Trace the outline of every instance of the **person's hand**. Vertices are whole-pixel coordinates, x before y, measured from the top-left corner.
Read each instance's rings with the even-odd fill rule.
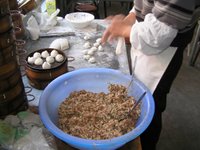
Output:
[[[130,33],[131,29],[132,26],[135,21],[135,15],[133,14],[129,14],[128,16],[120,15],[113,16],[109,16],[109,17],[105,19],[107,20],[111,20],[111,24],[110,25],[105,31],[102,37],[101,43],[103,44],[107,41],[109,41],[116,37],[123,37],[128,38],[130,37]]]

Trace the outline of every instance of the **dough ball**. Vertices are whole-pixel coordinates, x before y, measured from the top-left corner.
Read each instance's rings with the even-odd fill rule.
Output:
[[[50,56],[49,55],[46,59],[46,63],[47,62],[51,64],[54,63],[54,57]]]
[[[82,57],[86,60],[89,60],[91,56],[89,55],[85,55]]]
[[[96,61],[95,57],[90,57],[88,61],[90,63],[95,63]]]
[[[55,60],[58,62],[62,62],[64,59],[63,55],[59,54],[57,56],[56,54]]]
[[[87,51],[89,52],[86,54],[90,55],[94,55],[95,51],[91,49]]]
[[[52,50],[50,54],[52,57],[56,57],[56,56],[58,53],[58,51],[54,50]]]
[[[88,50],[83,50],[82,53],[84,54],[88,54]]]
[[[101,44],[97,43],[94,43],[93,46],[95,47],[97,47]]]
[[[34,64],[35,58],[33,57],[28,57],[28,63],[30,64]]]
[[[96,39],[96,43],[99,43],[100,45],[101,41],[101,38],[97,38],[99,39]]]
[[[57,49],[61,50],[61,45],[58,39],[54,40],[50,45],[49,48]]]
[[[34,64],[39,66],[40,65],[44,64],[43,63],[43,62],[42,58],[39,57],[35,59]]]
[[[90,42],[86,42],[83,46],[84,48],[89,49],[91,46]]]
[[[84,38],[84,40],[88,40],[92,38],[91,37],[90,35],[85,35]]]
[[[97,47],[92,47],[91,50],[96,51],[97,51]]]
[[[45,62],[42,64],[42,68],[45,69],[50,69],[51,68],[51,64],[47,62]]]
[[[69,49],[70,45],[69,47],[69,43],[68,39],[62,38],[61,40],[60,38],[61,50],[65,50]]]
[[[100,45],[99,44],[98,51],[104,51],[102,46]]]
[[[34,58],[40,58],[41,56],[42,55],[38,52],[35,52],[33,55]]]
[[[60,38],[55,40],[50,44],[49,48],[57,49],[62,50],[70,49],[69,48],[69,43],[68,39],[64,38]]]
[[[44,51],[41,53],[41,57],[44,58],[48,57],[49,55],[48,51]]]

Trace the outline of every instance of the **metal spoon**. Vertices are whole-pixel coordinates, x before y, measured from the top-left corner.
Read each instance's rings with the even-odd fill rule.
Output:
[[[137,102],[136,100],[136,102],[129,112],[118,121],[120,121],[125,119],[128,118],[128,117],[131,113],[138,105],[144,97],[146,94],[146,90],[140,97],[138,100]]]
[[[135,74],[134,74],[137,60],[137,56],[136,56],[134,61],[134,65],[132,71],[131,80],[128,85],[127,87],[127,91],[129,91],[129,89],[134,79]]]

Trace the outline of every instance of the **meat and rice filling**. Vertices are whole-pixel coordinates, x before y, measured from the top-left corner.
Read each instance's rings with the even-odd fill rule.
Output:
[[[74,136],[77,136],[82,138],[99,140],[105,139],[109,139],[115,137],[120,136],[130,131],[134,128],[136,122],[140,114],[140,107],[138,106],[128,117],[124,117],[129,111],[133,106],[135,102],[134,98],[132,96],[128,96],[127,92],[127,88],[121,85],[116,84],[112,84],[108,86],[109,92],[108,94],[102,92],[98,93],[89,92],[84,90],[72,92],[66,100],[62,102],[59,108],[59,127],[65,132]]]

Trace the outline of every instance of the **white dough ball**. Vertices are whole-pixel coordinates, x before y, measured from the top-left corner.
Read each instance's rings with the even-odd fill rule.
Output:
[[[100,45],[99,44],[98,51],[104,51],[102,46]]]
[[[91,46],[90,42],[87,42],[82,46],[87,49],[91,47]]]
[[[33,57],[28,57],[28,63],[30,64],[34,64],[35,58]]]
[[[54,40],[50,45],[49,48],[57,49],[61,50],[61,45],[58,39]]]
[[[49,55],[46,59],[47,62],[51,64],[54,63],[54,57],[50,56]]]
[[[101,42],[101,38],[99,38],[96,40],[97,41],[95,42],[100,44]]]
[[[68,39],[64,38],[60,38],[55,40],[50,44],[49,48],[57,49],[62,50],[70,49],[69,48],[69,43]]]
[[[46,51],[48,50],[44,51],[41,53],[41,57],[44,58],[48,57],[49,55],[48,51]]]
[[[88,40],[90,38],[88,36],[84,36],[84,40]]]
[[[33,55],[34,58],[38,58],[42,56],[41,55],[39,52],[35,52]]]
[[[89,52],[86,54],[90,55],[94,55],[95,51],[91,49],[87,51]]]
[[[84,54],[88,54],[88,50],[83,50],[82,53]]]
[[[91,56],[89,55],[85,55],[82,57],[86,60],[89,60]]]
[[[42,65],[43,64],[43,60],[39,57],[35,59],[34,64],[37,65]]]
[[[91,35],[85,35],[84,38],[84,40],[88,40],[91,39]]]
[[[101,44],[97,43],[94,43],[93,46],[95,47],[97,47]]]
[[[57,62],[62,62],[64,59],[63,55],[59,54],[58,55],[57,54],[55,58]]]
[[[69,49],[69,43],[68,39],[64,38],[61,38],[59,42],[60,42],[61,46],[61,50],[65,50]]]
[[[96,61],[95,57],[90,57],[92,58],[89,58],[88,62],[91,63],[95,63]]]
[[[96,51],[97,49],[97,47],[92,47],[91,50]]]
[[[51,64],[47,62],[45,62],[42,64],[42,68],[45,69],[50,69],[51,68]]]
[[[54,50],[52,50],[50,54],[52,57],[56,57],[56,56],[58,53],[58,51]]]

